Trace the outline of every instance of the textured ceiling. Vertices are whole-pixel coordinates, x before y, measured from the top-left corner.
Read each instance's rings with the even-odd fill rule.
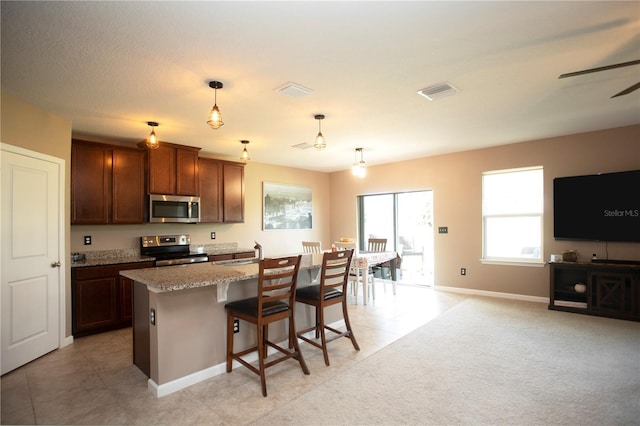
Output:
[[[248,139],[252,161],[323,171],[347,170],[354,161],[354,148],[364,147],[364,159],[369,165],[640,123],[640,91],[610,100],[610,96],[640,81],[640,65],[560,80],[559,74],[640,58],[640,2],[254,2],[1,2],[1,89],[6,92],[72,121],[73,134],[136,143],[149,133],[146,121],[159,121],[157,133],[162,141],[201,147],[204,154],[239,159],[242,139]],[[225,124],[220,130],[210,130],[205,121],[215,96],[209,80],[225,83],[216,96]],[[419,89],[447,81],[460,92],[432,102],[416,93]],[[312,141],[319,128],[314,114],[325,114],[322,129],[328,145],[324,151],[292,149],[293,145]],[[303,98],[291,98],[274,90],[292,81],[314,91]]]

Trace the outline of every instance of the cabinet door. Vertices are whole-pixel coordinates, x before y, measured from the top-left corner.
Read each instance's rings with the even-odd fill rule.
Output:
[[[244,222],[244,165],[229,163],[223,163],[223,210],[224,222]]]
[[[113,173],[112,216],[112,223],[128,224],[139,223],[144,223],[145,209],[144,175],[145,171],[144,164],[145,158],[144,151],[132,149],[127,149],[113,148]]]
[[[106,224],[110,222],[111,200],[111,159],[112,153],[110,147],[103,145],[78,141],[73,141],[72,146],[71,169],[71,224]]]
[[[176,149],[176,156],[177,165],[176,176],[176,195],[198,195],[198,152],[196,151],[185,149]]]
[[[633,310],[632,301],[632,275],[625,273],[602,271],[594,271],[589,274],[592,288],[591,299],[591,306],[592,310],[610,314],[625,315],[631,314]]]
[[[222,213],[222,163],[212,159],[199,158],[199,180],[200,208],[201,222],[208,223],[222,222],[223,218]]]
[[[148,150],[149,160],[149,193],[156,194],[176,194],[176,150],[174,147],[161,144],[158,149]]]
[[[72,283],[73,325],[73,332],[74,336],[81,336],[95,330],[112,328],[118,324],[117,297],[117,287],[118,281],[116,277],[101,278],[86,280],[78,280]]]

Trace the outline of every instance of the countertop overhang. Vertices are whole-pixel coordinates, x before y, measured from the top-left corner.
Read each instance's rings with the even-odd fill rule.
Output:
[[[250,263],[246,260],[224,262],[213,262],[128,270],[119,272],[121,275],[146,285],[149,290],[156,293],[182,290],[201,287],[217,285],[227,286],[231,283],[259,277],[259,262]],[[300,270],[305,270],[320,267],[322,263],[323,254],[302,254]]]

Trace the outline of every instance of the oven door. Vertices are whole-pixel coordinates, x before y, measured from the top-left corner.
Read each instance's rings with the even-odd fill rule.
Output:
[[[149,222],[154,223],[199,223],[199,211],[200,197],[165,195],[151,194],[149,197]]]

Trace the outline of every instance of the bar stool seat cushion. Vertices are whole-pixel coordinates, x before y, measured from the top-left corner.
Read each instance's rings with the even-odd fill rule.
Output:
[[[297,297],[299,298],[313,300],[320,300],[320,285],[312,285],[310,286],[302,287],[297,289]],[[329,287],[324,288],[324,300],[327,300],[342,296],[343,293],[335,288]]]
[[[256,297],[250,298],[228,303],[225,305],[225,309],[229,309],[255,317],[258,315],[258,298]],[[267,316],[280,312],[288,311],[289,307],[286,303],[279,301],[267,302],[263,303],[263,316]]]

